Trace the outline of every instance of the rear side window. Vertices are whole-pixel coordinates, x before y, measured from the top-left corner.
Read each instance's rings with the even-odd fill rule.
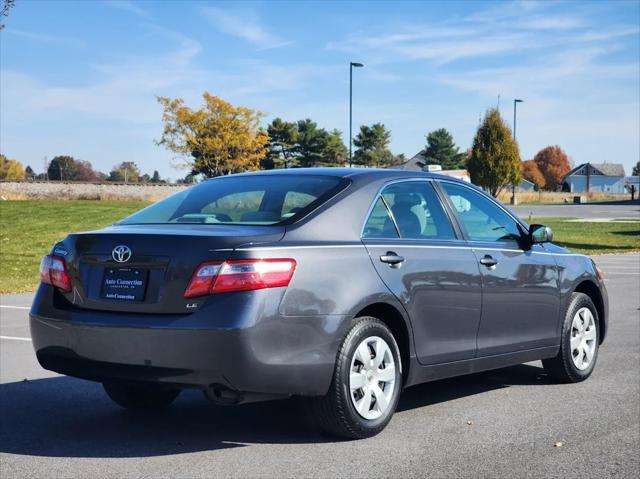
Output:
[[[364,228],[363,235],[364,238],[397,238],[399,237],[393,221],[385,204],[381,197],[379,197],[376,202],[368,218]]]
[[[348,181],[337,177],[308,175],[256,175],[252,176],[223,177],[206,181],[150,206],[122,220],[119,224],[158,224],[181,223],[271,225],[293,221],[321,204],[346,186]]]
[[[382,237],[391,238],[400,236],[405,239],[455,239],[455,233],[438,197],[430,184],[425,181],[408,181],[389,185],[382,192],[382,199],[378,199],[365,227],[365,237]],[[387,213],[383,223],[379,220]],[[372,227],[376,225],[376,230]]]

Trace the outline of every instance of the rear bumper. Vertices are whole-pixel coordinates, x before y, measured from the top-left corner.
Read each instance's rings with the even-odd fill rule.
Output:
[[[42,285],[38,292],[30,316],[31,335],[38,360],[44,368],[68,375],[96,381],[117,380],[134,380],[164,383],[184,387],[207,388],[220,385],[238,392],[284,395],[324,395],[329,388],[334,368],[336,353],[346,322],[344,316],[316,316],[294,317],[277,315],[278,298],[272,298],[274,291],[256,291],[239,295],[238,304],[225,310],[224,319],[215,320],[216,308],[212,304],[191,315],[132,315],[83,310],[78,308],[62,309],[54,307],[52,287]]]

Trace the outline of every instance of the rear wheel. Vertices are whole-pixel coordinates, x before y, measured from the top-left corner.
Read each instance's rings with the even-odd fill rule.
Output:
[[[370,437],[376,435],[386,427],[396,409],[402,383],[400,354],[397,344],[391,332],[384,323],[373,317],[358,318],[339,349],[332,383],[326,396],[313,399],[315,416],[321,427],[330,434],[353,439]]]
[[[130,382],[125,382],[116,381],[112,382],[104,382],[103,386],[108,396],[117,404],[126,409],[143,410],[161,409],[167,407],[177,398],[180,393],[180,389],[168,388],[161,385]]]
[[[571,300],[564,319],[561,340],[561,346],[558,355],[554,358],[543,360],[543,366],[550,375],[560,382],[570,383],[583,381],[591,375],[596,363],[599,345],[598,322],[597,311],[592,301],[587,295],[580,293],[573,293]]]

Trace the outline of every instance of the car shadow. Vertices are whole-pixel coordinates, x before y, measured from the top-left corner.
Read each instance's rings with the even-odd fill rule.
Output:
[[[171,408],[157,412],[133,412],[120,409],[108,400],[99,384],[67,377],[55,377],[30,381],[0,384],[0,452],[21,455],[56,457],[83,457],[118,458],[158,456],[241,447],[254,443],[287,444],[333,442],[337,439],[326,436],[313,425],[306,402],[300,398],[228,407],[216,406],[205,400],[199,391],[185,391]],[[398,409],[402,411],[425,407],[453,399],[515,385],[542,384],[546,382],[540,367],[521,365],[500,370],[433,382],[410,388],[404,391]]]
[[[406,389],[400,399],[397,411],[402,411],[425,407],[451,400],[517,385],[542,385],[551,383],[546,373],[542,367],[529,364],[522,364],[515,366],[426,383],[411,387]]]

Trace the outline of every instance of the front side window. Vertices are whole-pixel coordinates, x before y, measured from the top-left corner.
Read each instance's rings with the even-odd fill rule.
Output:
[[[404,239],[455,239],[455,234],[450,222],[432,186],[427,181],[408,181],[389,185],[382,191],[382,198],[378,199],[365,227],[365,237],[382,237],[391,238],[399,236]]]
[[[333,176],[297,175],[256,175],[248,176],[222,177],[206,181],[150,206],[122,220],[119,224],[159,224],[182,223],[224,224],[273,225],[286,221],[290,222],[321,204],[345,186],[344,180]]]
[[[443,181],[441,185],[449,197],[458,215],[466,230],[470,240],[494,242],[503,241],[516,241],[520,239],[521,233],[516,221],[501,208],[483,195],[466,187]]]

